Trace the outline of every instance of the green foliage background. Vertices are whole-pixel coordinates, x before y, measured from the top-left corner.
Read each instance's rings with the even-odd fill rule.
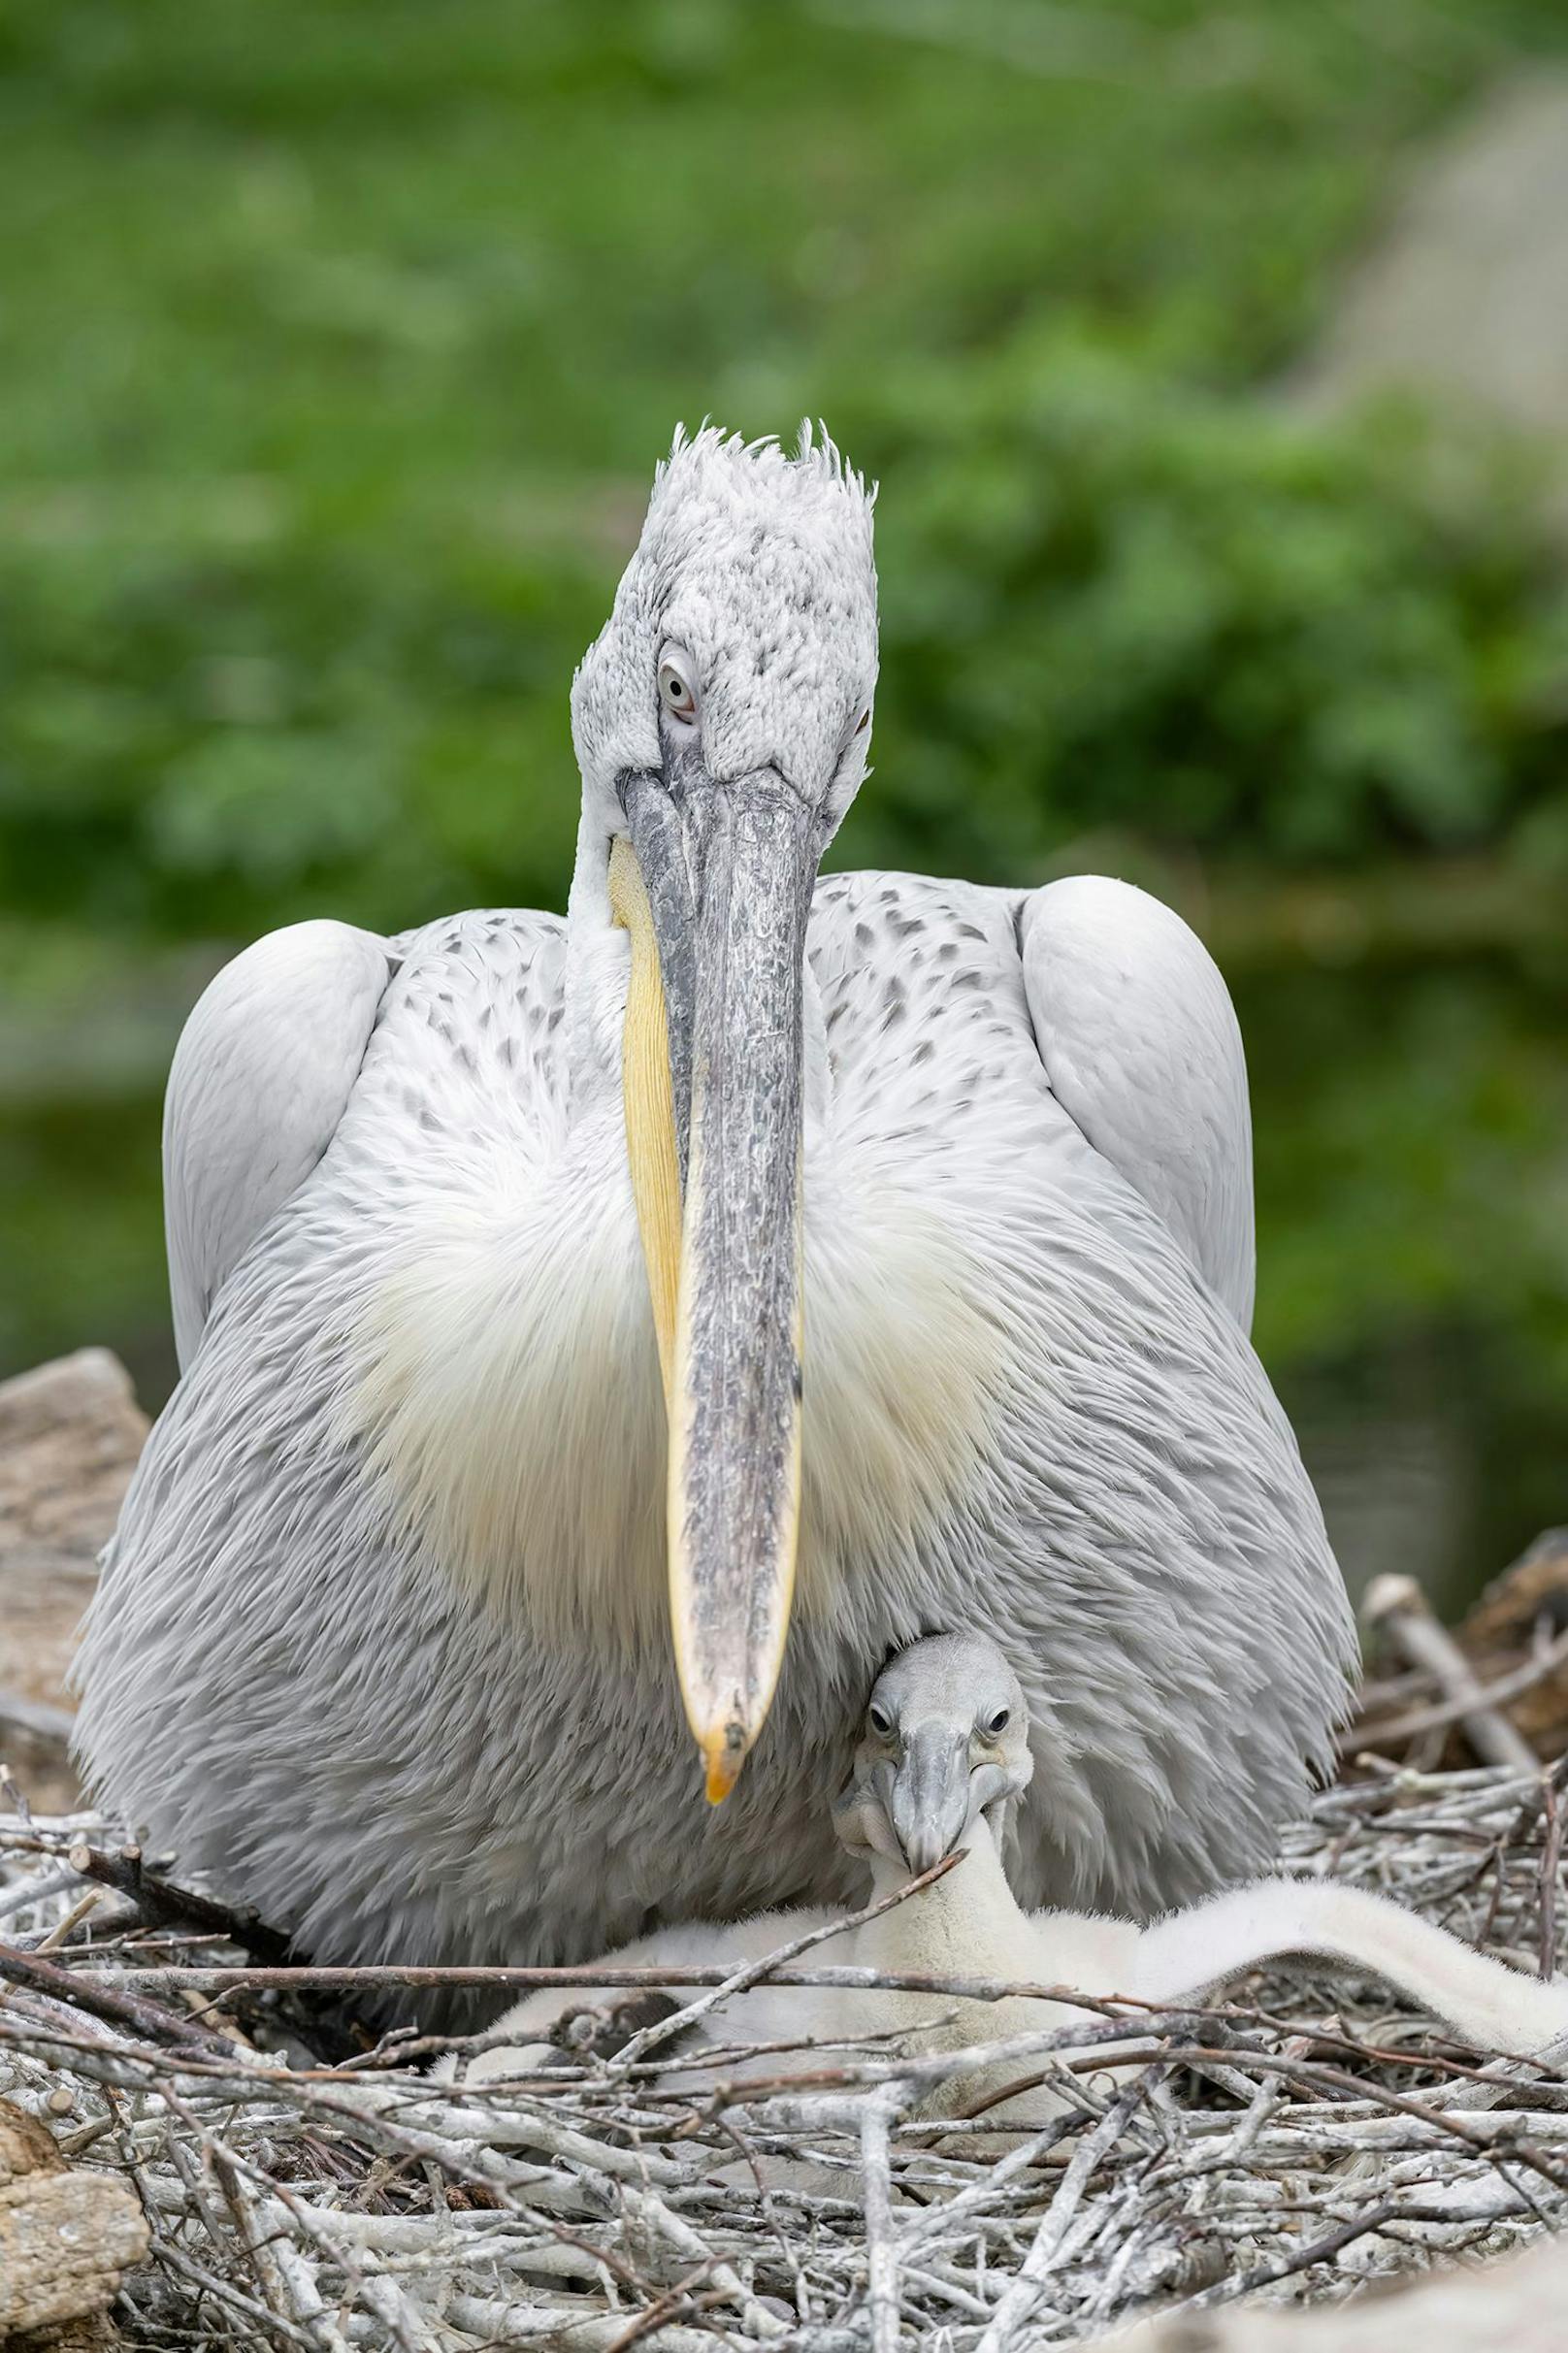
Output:
[[[1568,39],[1549,0],[8,0],[0,17],[0,1200],[10,1234],[0,1361],[99,1336],[124,1347],[154,1392],[166,1378],[155,1190],[156,1088],[176,1022],[223,944],[319,910],[391,929],[465,901],[561,902],[575,815],[565,688],[634,537],[649,473],[677,417],[784,432],[818,411],[883,487],[884,647],[874,778],[841,841],[841,857],[1019,881],[1095,864],[1151,881],[1202,924],[1236,982],[1256,1071],[1264,1259],[1258,1339],[1288,1393],[1408,1399],[1440,1420],[1460,1396],[1492,1512],[1476,1540],[1494,1551],[1564,1508],[1550,1431],[1568,1405],[1560,893],[1568,884],[1568,610],[1528,461],[1390,417],[1309,429],[1278,392],[1416,142],[1496,73]]]

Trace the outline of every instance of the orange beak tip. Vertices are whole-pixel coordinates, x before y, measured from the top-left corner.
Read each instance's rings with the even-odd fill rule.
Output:
[[[705,1770],[705,1790],[709,1805],[721,1805],[734,1788],[745,1759],[748,1748],[742,1726],[730,1722],[703,1738],[701,1745]]]

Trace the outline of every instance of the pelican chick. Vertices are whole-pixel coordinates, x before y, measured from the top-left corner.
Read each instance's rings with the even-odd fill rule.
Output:
[[[1014,1810],[1032,1778],[1027,1701],[1017,1676],[990,1638],[971,1634],[922,1639],[887,1665],[871,1692],[851,1780],[833,1811],[838,1842],[868,1866],[875,1902],[962,1848],[960,1866],[901,1903],[825,1941],[811,1958],[896,1975],[982,1976],[1163,2007],[1194,2001],[1263,1962],[1309,1953],[1376,1974],[1426,2008],[1475,2048],[1526,2056],[1568,2030],[1568,1979],[1531,1979],[1385,1897],[1328,1882],[1264,1879],[1174,1912],[1152,1925],[1053,1908],[1030,1912],[1018,1904],[1003,1866]],[[896,1990],[758,1985],[706,2013],[704,2036],[724,2043],[845,2042],[897,2034],[903,2049],[926,2055],[1049,2030],[1095,2012],[1031,1995],[982,2002]],[[775,1912],[722,1927],[668,1928],[604,1958],[617,1966],[685,1963],[740,1967],[833,1917],[832,1912]],[[564,2000],[554,1990],[529,1996],[501,2022],[518,2041],[481,2054],[468,2069],[469,2081],[499,2078],[538,2063],[552,2027],[586,2003],[612,1998],[602,1989]],[[951,2078],[927,2100],[923,2113],[954,2113],[1036,2069],[1014,2059],[996,2069]],[[1037,2124],[1062,2106],[1049,2086],[1032,2085],[994,2108],[995,2115]]]

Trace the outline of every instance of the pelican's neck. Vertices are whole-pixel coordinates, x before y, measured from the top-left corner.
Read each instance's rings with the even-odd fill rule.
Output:
[[[607,1094],[619,1100],[622,1090],[622,1049],[630,961],[628,934],[613,918],[608,884],[609,838],[584,804],[567,909],[566,1015],[573,1116],[602,1103]],[[820,995],[808,957],[802,974],[803,1100],[808,1148],[814,1131],[820,1134],[827,1118],[831,1086],[826,1022]]]
[[[608,883],[609,843],[602,827],[585,806],[580,819],[575,858],[568,900],[565,997],[572,1110],[576,1114],[621,1089],[621,1046],[630,961],[628,933],[613,921]]]

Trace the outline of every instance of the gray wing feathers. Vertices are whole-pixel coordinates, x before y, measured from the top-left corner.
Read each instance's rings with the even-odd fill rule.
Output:
[[[258,1233],[319,1161],[335,1132],[357,1075],[392,966],[385,941],[339,923],[315,920],[268,934],[229,964],[209,986],[184,1026],[175,1056],[166,1095],[163,1143],[166,1231],[177,1344],[181,1370],[189,1367],[217,1290]]]
[[[1088,876],[1061,881],[1030,894],[1022,903],[1019,927],[1027,997],[1052,1092],[1088,1140],[1152,1206],[1244,1329],[1250,1329],[1255,1289],[1255,1247],[1250,1112],[1244,1051],[1229,995],[1216,965],[1191,929],[1159,899],[1115,879]]]

